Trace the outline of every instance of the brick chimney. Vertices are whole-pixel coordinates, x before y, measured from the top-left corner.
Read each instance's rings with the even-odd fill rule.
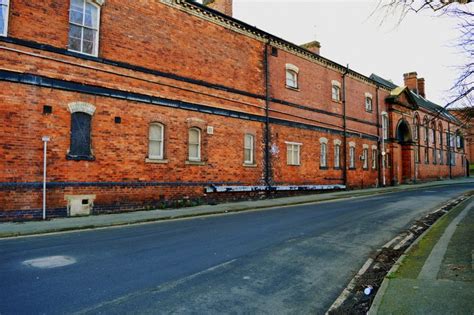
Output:
[[[407,73],[403,74],[404,80],[404,85],[410,90],[418,94],[419,94],[419,89],[418,85],[417,72],[409,72],[411,73]]]
[[[320,53],[320,51],[321,45],[319,41],[311,41],[311,42],[304,44],[300,45],[300,47],[304,48],[314,53],[319,55]]]
[[[426,98],[425,89],[425,79],[423,78],[419,78],[417,79],[418,83],[418,89],[419,95],[423,97],[424,98]]]
[[[207,6],[224,14],[232,17],[233,13],[233,0],[203,0],[203,5]]]

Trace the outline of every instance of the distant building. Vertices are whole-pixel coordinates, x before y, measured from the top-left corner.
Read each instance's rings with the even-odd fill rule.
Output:
[[[460,120],[426,99],[423,81],[414,72],[405,74],[405,86],[399,87],[377,75],[365,76],[323,57],[318,41],[299,46],[264,32],[231,17],[231,1],[204,1],[217,10],[192,1],[178,0],[137,1],[127,0],[47,0],[41,1],[9,0],[1,2],[0,37],[0,103],[0,157],[0,221],[41,218],[43,161],[43,136],[49,136],[47,155],[47,208],[49,217],[127,211],[287,194],[326,189],[372,187],[441,179],[466,175],[465,159]]]

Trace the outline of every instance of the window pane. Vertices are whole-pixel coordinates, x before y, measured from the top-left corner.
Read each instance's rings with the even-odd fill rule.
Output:
[[[94,46],[93,42],[88,41],[84,41],[83,44],[83,52],[89,54],[94,54]]]
[[[194,129],[190,129],[189,132],[189,143],[192,144],[198,144],[199,142],[199,134],[198,130]]]
[[[78,39],[70,37],[69,39],[69,43],[68,45],[69,49],[76,51],[81,51],[81,43],[80,39]]]
[[[70,22],[75,23],[82,25],[83,25],[83,17],[84,5],[84,1],[82,0],[73,0],[71,1],[70,12]]]
[[[299,151],[297,146],[294,146],[293,151],[293,161],[295,165],[299,164]]]
[[[250,149],[245,149],[244,154],[245,163],[246,162],[251,162],[251,151]]]
[[[152,125],[150,126],[149,135],[149,139],[152,140],[156,140],[161,141],[162,139],[162,129],[163,129],[161,125]]]
[[[82,35],[82,27],[77,26],[73,25],[71,25],[70,28],[69,37],[72,38],[81,39]]]
[[[245,142],[244,144],[245,148],[252,148],[253,144],[253,136],[251,135],[246,135],[245,138]]]
[[[193,159],[194,160],[199,159],[199,145],[195,144],[190,144],[189,147],[189,159]]]
[[[159,141],[150,140],[149,145],[149,156],[152,158],[162,158],[162,143],[163,142]]]
[[[85,18],[84,25],[90,27],[94,29],[97,29],[98,27],[98,11],[97,7],[93,5],[88,3],[86,6]]]
[[[1,6],[0,9],[0,34],[2,35],[6,35],[5,33],[6,29],[6,25],[7,7],[5,6]]]

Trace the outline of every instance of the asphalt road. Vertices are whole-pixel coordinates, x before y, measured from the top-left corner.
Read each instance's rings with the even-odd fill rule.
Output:
[[[373,251],[379,248],[412,222],[441,203],[466,191],[474,189],[474,184],[464,184],[388,194],[370,197],[273,209],[125,227],[45,236],[0,240],[0,314],[32,314],[97,313],[114,314],[133,313],[138,314],[187,313],[202,314],[245,313],[272,314],[289,313],[293,314],[324,313]],[[52,268],[39,268],[25,264],[26,261],[47,256],[66,256],[75,262],[67,266]]]

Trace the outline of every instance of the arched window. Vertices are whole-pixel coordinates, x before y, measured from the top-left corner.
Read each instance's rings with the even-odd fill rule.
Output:
[[[0,36],[7,36],[8,25],[9,9],[9,0],[0,0]]]
[[[338,81],[334,80],[332,82],[332,100],[338,102],[342,101],[341,100],[341,85]]]
[[[164,157],[164,126],[159,123],[151,123],[149,129],[149,159],[153,159],[162,160]]]
[[[341,141],[337,139],[335,140],[334,141],[334,167],[335,169],[339,169],[340,167],[340,159],[341,149],[340,151],[341,145]]]
[[[298,87],[298,75],[299,71],[298,67],[295,66],[291,64],[286,64],[286,85],[287,87],[297,89]]]
[[[71,114],[70,148],[67,155],[67,159],[80,160],[93,160],[91,137],[91,131],[92,117],[95,112],[95,107],[90,104],[82,102],[69,103],[68,107]]]
[[[389,136],[389,124],[388,115],[385,113],[383,113],[382,116],[382,124],[383,136],[385,140],[387,140]]]
[[[325,168],[328,166],[327,163],[327,145],[328,141],[327,138],[320,138],[320,166],[321,168]]]
[[[354,169],[355,167],[355,148],[355,144],[354,142],[350,142],[349,145],[349,167],[350,169]]]
[[[415,115],[414,119],[413,117],[413,140],[416,142],[420,141],[419,140],[419,119],[418,115]]]
[[[429,141],[429,121],[427,117],[425,115],[424,122],[424,140],[426,145],[428,145]]]
[[[369,150],[367,145],[365,145],[364,144],[362,157],[363,161],[363,169],[367,170],[368,168],[368,150]]]
[[[201,130],[197,128],[194,127],[189,129],[188,146],[188,157],[189,161],[200,161],[201,159]]]
[[[69,50],[89,55],[98,56],[99,34],[100,6],[94,2],[102,3],[104,1],[78,0],[71,0],[70,4],[69,17],[70,28],[69,31],[69,42],[68,46]]]
[[[369,93],[365,93],[365,110],[368,112],[372,112],[373,108],[373,106],[372,95]]]

